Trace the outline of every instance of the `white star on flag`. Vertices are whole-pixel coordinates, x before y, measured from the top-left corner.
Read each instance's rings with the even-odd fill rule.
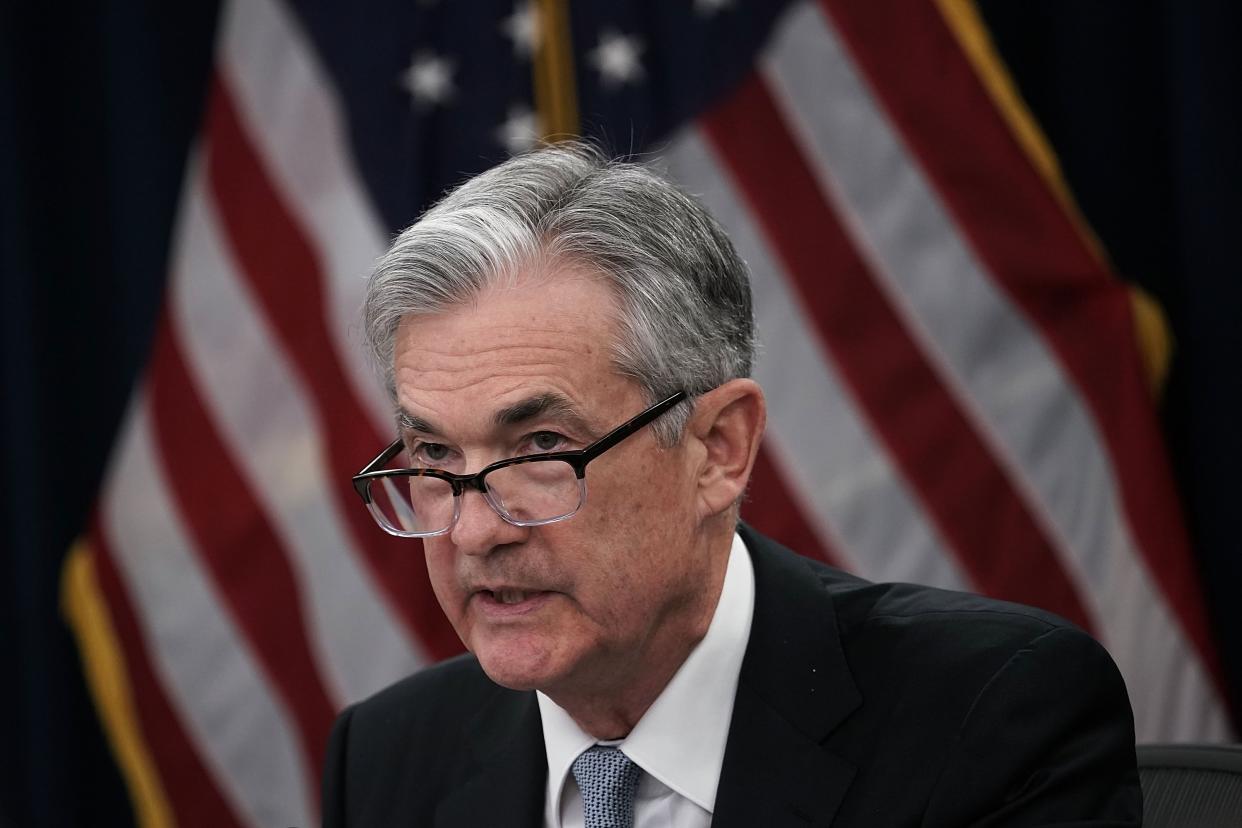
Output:
[[[591,63],[600,73],[603,84],[607,87],[615,87],[640,79],[644,73],[639,57],[643,49],[643,43],[635,36],[622,34],[612,30],[606,30],[601,34],[599,44],[588,56]]]
[[[696,13],[702,17],[712,17],[718,12],[733,6],[733,0],[694,0],[694,5]]]
[[[507,119],[502,123],[497,132],[497,139],[506,149],[510,155],[517,155],[532,149],[539,140],[538,122],[535,113],[527,106],[521,104],[510,107]]]
[[[454,67],[451,61],[431,53],[420,53],[415,55],[402,80],[404,86],[418,104],[433,105],[443,103],[453,96],[455,89],[452,78]]]
[[[515,56],[530,58],[538,46],[540,38],[540,19],[531,0],[526,0],[516,5],[512,14],[503,20],[501,27],[503,32],[513,43]]]

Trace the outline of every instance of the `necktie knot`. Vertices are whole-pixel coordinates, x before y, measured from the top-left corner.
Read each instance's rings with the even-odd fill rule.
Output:
[[[572,772],[582,795],[585,828],[632,828],[634,815],[634,800],[641,769],[618,748],[596,745],[582,753],[573,763]]]

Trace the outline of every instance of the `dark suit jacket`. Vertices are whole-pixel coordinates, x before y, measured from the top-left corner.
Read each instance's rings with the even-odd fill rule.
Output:
[[[803,558],[742,527],[754,563],[756,594],[752,631],[744,659],[714,812],[713,826],[914,826],[1136,825],[1140,823],[1141,797],[1135,764],[1133,722],[1124,684],[1107,653],[1091,637],[1048,613],[974,596],[908,585],[872,584]],[[415,675],[344,711],[333,730],[324,772],[324,826],[539,826],[543,811],[547,767],[535,693],[506,690],[489,681],[473,658],[465,655]]]

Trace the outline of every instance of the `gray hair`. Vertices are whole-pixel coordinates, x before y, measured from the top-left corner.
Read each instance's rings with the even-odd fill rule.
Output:
[[[514,158],[460,185],[399,235],[377,265],[369,281],[365,304],[365,327],[369,345],[394,399],[393,353],[395,332],[405,316],[433,314],[470,301],[492,284],[517,277],[522,270],[566,263],[585,265],[603,277],[618,299],[620,331],[611,355],[616,371],[639,382],[651,404],[681,389],[693,398],[728,380],[749,375],[755,346],[750,286],[746,269],[720,225],[691,197],[641,164],[611,160],[589,143],[571,142],[549,146]],[[656,436],[665,446],[677,443],[691,410],[683,404],[655,423]]]

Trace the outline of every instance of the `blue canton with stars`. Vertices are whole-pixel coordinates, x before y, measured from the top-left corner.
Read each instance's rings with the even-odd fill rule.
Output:
[[[538,131],[533,92],[532,60],[539,27],[531,0],[380,0],[359,5],[322,0],[291,0],[291,5],[338,89],[357,166],[385,225],[393,234],[409,224],[448,188],[530,146]],[[647,151],[724,95],[750,72],[754,58],[788,0],[651,0],[632,2],[568,2],[582,134],[598,139],[612,152],[630,155]]]

